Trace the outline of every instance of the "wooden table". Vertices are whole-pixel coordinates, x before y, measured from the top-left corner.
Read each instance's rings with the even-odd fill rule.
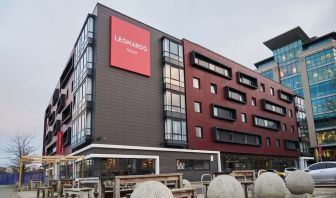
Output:
[[[92,193],[93,189],[91,188],[64,188],[65,198],[68,198],[69,195],[71,197],[76,196],[80,198],[92,198]]]
[[[175,198],[195,198],[196,196],[196,189],[192,187],[190,187],[186,188],[172,189],[171,191],[174,197]]]
[[[37,188],[37,197],[41,196],[40,195],[40,190],[42,193],[43,197],[54,197],[54,191],[53,186],[40,186],[38,187]],[[50,191],[50,196],[48,196],[49,194]]]
[[[248,198],[248,186],[255,184],[254,183],[254,181],[240,181],[241,185],[243,185],[244,189],[245,198]],[[252,196],[253,198],[253,194],[254,194],[252,189]]]

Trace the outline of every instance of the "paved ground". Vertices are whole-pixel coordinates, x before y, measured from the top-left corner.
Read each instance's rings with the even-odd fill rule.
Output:
[[[13,186],[0,186],[0,198],[36,198],[36,191],[30,191],[16,192],[16,188]],[[319,188],[321,187],[315,188],[313,196],[315,198],[336,198],[336,186],[328,186],[330,187]],[[202,194],[198,194],[197,198],[204,198],[204,195]],[[199,189],[198,192],[201,193],[201,189]],[[251,197],[250,193],[249,196],[250,197]]]

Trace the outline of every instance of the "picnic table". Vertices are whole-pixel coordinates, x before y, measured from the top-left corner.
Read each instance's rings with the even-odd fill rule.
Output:
[[[42,192],[42,196],[44,197],[54,197],[54,190],[53,186],[38,186],[37,189],[37,197],[40,197],[40,192]],[[50,193],[50,196],[49,195]]]
[[[64,189],[65,198],[76,196],[80,198],[92,198],[92,193],[93,189],[91,188],[64,188],[63,191]]]
[[[248,186],[253,185],[254,185],[254,181],[240,181],[241,185],[245,188],[244,189],[245,198],[248,198]],[[254,197],[254,192],[252,189],[252,197]]]

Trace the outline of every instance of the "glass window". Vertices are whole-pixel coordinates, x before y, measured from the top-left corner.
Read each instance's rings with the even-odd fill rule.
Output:
[[[200,89],[200,80],[197,78],[193,77],[193,87],[197,89]]]
[[[247,118],[245,113],[241,113],[241,120],[243,123],[247,123]]]
[[[252,106],[256,106],[256,98],[252,97],[251,104],[252,102]]]
[[[291,132],[293,132],[293,134],[295,130],[293,124],[291,127]]]
[[[210,170],[210,161],[208,160],[196,160],[182,159],[178,159],[177,161],[176,159],[176,164],[177,170]]]
[[[163,41],[163,55],[164,57],[168,57],[172,59],[176,62],[177,60],[178,66],[184,67],[182,66],[184,65],[179,63],[183,63],[183,47],[180,45],[176,43],[165,38]]]
[[[216,128],[215,135],[215,140],[220,142],[224,142],[240,144],[254,145],[255,146],[261,145],[261,136],[239,132],[223,129]]]
[[[274,88],[270,87],[270,94],[274,96]]]
[[[273,71],[272,70],[268,70],[266,71],[261,73],[261,75],[269,79],[274,80],[273,73]]]
[[[336,168],[336,163],[326,163],[326,168]]]
[[[288,111],[289,117],[293,117],[292,110],[290,110]]]
[[[265,92],[265,86],[262,82],[260,85],[261,85],[261,91],[264,92]]]
[[[276,141],[276,147],[280,147],[280,139],[277,138]]]
[[[217,85],[216,84],[212,84],[211,82],[210,88],[210,92],[214,94],[217,94]]]
[[[268,119],[256,116],[254,116],[254,125],[259,127],[272,129],[275,130],[280,130],[280,122],[275,120]]]
[[[196,128],[195,126],[195,133],[197,138],[203,138],[203,132],[202,127],[197,126]]]
[[[194,111],[197,113],[201,113],[201,103],[200,102],[196,102],[195,100],[194,105]]]
[[[267,146],[271,146],[271,142],[270,137],[266,137],[266,142]]]
[[[283,131],[286,131],[287,130],[286,125],[287,124],[283,123],[282,128]]]
[[[325,169],[326,167],[326,163],[316,163],[318,164],[311,165],[309,168],[309,170],[314,170]]]
[[[186,128],[185,121],[183,120],[167,118],[165,121],[165,139],[167,140],[171,140],[183,142],[186,142]]]
[[[185,96],[181,94],[176,93],[169,91],[165,91],[164,96],[164,110],[169,111],[171,111],[185,114]]]
[[[230,120],[236,120],[236,110],[234,109],[223,107],[215,105],[213,105],[213,117],[221,119]]]
[[[246,103],[246,94],[247,93],[241,92],[230,87],[226,86],[225,89],[225,97],[228,99],[239,102],[240,103]]]

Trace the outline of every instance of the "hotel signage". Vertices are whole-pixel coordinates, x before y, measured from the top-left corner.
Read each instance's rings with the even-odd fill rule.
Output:
[[[111,35],[110,65],[116,67],[137,73],[147,76],[150,76],[150,32],[135,25],[114,16],[111,16]]]

